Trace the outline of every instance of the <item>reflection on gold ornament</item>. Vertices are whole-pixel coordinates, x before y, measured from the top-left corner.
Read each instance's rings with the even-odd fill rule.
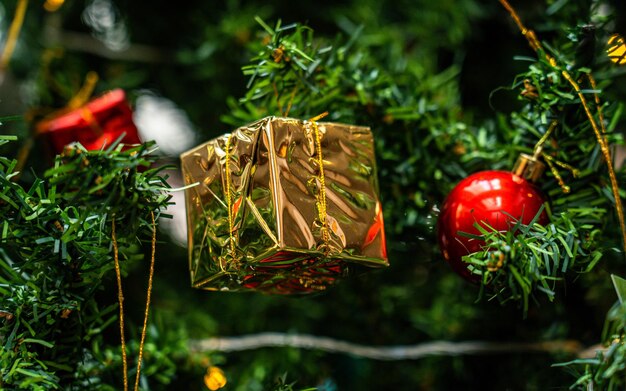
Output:
[[[224,291],[253,290],[276,294],[302,294],[322,291],[344,277],[365,267],[388,267],[385,242],[382,207],[379,199],[372,132],[366,127],[334,123],[317,123],[318,117],[306,121],[281,117],[267,117],[193,148],[181,156],[186,192],[192,286],[203,289]]]

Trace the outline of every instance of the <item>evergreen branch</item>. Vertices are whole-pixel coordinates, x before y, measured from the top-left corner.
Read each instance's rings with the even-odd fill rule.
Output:
[[[286,373],[281,376],[279,376],[276,380],[271,386],[266,388],[267,390],[274,391],[296,391],[294,388],[296,382],[287,383],[286,377],[288,377]],[[313,388],[300,389],[297,391],[314,391],[319,389],[313,386]]]
[[[581,273],[592,269],[602,256],[592,239],[595,235],[592,226],[577,226],[574,222],[576,215],[564,213],[545,226],[534,223],[526,225],[509,216],[514,221],[508,231],[500,232],[483,222],[473,224],[482,235],[458,234],[485,242],[482,251],[465,256],[463,260],[468,263],[468,268],[481,282],[481,297],[485,292],[503,302],[514,300],[522,303],[524,315],[528,312],[529,299],[540,293],[553,302],[556,294],[555,290],[557,282],[562,281],[569,271]],[[586,208],[577,209],[578,216],[585,216],[593,211]],[[541,208],[534,220],[543,212]]]
[[[626,305],[618,302],[608,311],[603,338],[604,349],[597,350],[594,358],[582,358],[571,361],[552,365],[556,367],[566,367],[578,380],[571,385],[570,389],[578,388],[587,389],[597,389],[611,391],[623,390],[626,385],[626,345],[625,341],[626,333]]]
[[[89,356],[96,356],[89,351],[102,342],[101,331],[114,321],[113,306],[104,307],[95,297],[112,271],[110,222],[114,214],[120,226],[120,248],[126,260],[142,258],[138,237],[148,237],[151,230],[150,214],[165,208],[169,199],[165,178],[159,175],[160,169],[149,168],[155,159],[149,155],[153,145],[145,144],[126,150],[120,145],[101,151],[88,152],[80,146],[67,149],[63,156],[57,158],[55,166],[46,173],[45,179],[38,179],[27,189],[12,181],[16,161],[0,158],[0,288],[3,294],[0,300],[1,321],[0,340],[3,346],[0,356],[0,379],[2,386],[31,387],[42,389],[68,388],[87,379],[76,377],[78,366]]]
[[[574,354],[581,350],[581,342],[569,340],[536,342],[526,343],[510,342],[466,341],[461,342],[439,341],[431,341],[413,345],[381,346],[372,346],[362,345],[326,337],[302,334],[268,333],[255,334],[235,337],[220,337],[189,341],[189,349],[193,352],[229,352],[251,350],[269,347],[288,347],[292,348],[322,350],[326,352],[347,354],[352,356],[384,361],[401,360],[416,360],[432,356],[447,356],[524,353],[567,353]]]
[[[596,139],[598,126],[605,130],[604,117],[611,123],[616,123],[621,113],[621,105],[607,102],[601,107],[599,95],[603,92],[597,89],[588,69],[576,64],[576,45],[561,45],[565,49],[558,51],[545,43],[540,43],[532,31],[525,29],[515,14],[516,21],[539,56],[527,71],[515,79],[524,80],[524,87],[518,99],[526,102],[523,107],[510,115],[510,128],[503,132],[505,144],[528,146],[533,145],[536,139],[545,137],[550,123],[559,123],[558,131],[549,137],[542,153],[551,170],[541,186],[552,199],[550,205],[553,212],[553,221],[545,228],[532,226],[530,230],[513,227],[514,234],[498,233],[483,229],[483,237],[489,242],[484,251],[465,257],[473,271],[481,277],[481,295],[485,290],[501,302],[518,301],[526,314],[530,299],[540,292],[550,300],[554,299],[556,282],[563,280],[569,269],[578,273],[591,271],[608,250],[621,242],[614,225],[606,222],[616,219],[621,222],[621,211],[614,217],[610,212],[619,200],[616,177],[610,162],[606,162],[607,144],[623,144],[622,135],[612,132],[603,133],[600,146]],[[580,41],[585,31],[581,29],[567,37],[574,43]],[[583,90],[575,80],[589,80],[591,89]],[[595,108],[584,95],[591,94],[595,97]],[[494,268],[494,258],[506,266]],[[523,147],[522,152],[529,152],[529,147]],[[591,114],[591,108],[597,112],[596,116]],[[623,169],[616,175],[623,177]],[[563,175],[558,169],[566,169]],[[501,1],[506,7],[509,3]]]

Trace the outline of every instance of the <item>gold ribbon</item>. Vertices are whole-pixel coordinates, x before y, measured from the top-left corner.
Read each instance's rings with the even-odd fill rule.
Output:
[[[568,71],[564,69],[560,72],[573,88],[578,96],[593,130],[606,162],[611,184],[613,194],[615,201],[615,206],[619,221],[622,234],[623,248],[626,253],[626,225],[624,219],[623,207],[619,192],[619,186],[613,166],[611,155],[608,143],[605,136],[606,130],[603,119],[599,96],[594,92],[595,100],[600,121],[600,126],[596,121],[590,109],[586,99],[580,87]],[[556,59],[548,54],[542,47],[534,32],[526,28],[516,12],[507,0],[498,0],[510,14],[513,19],[522,33],[527,39],[531,48],[537,52],[541,51],[551,66],[557,68],[557,63]],[[591,86],[595,89],[596,84],[590,73],[588,76]]]
[[[234,227],[234,220],[233,201],[231,188],[232,188],[231,180],[230,163],[231,156],[230,151],[230,147],[231,139],[235,133],[231,133],[226,141],[225,148],[225,174],[227,206],[229,229],[229,238],[230,254],[233,260],[237,259],[236,258],[235,248]],[[222,262],[220,257],[220,267],[224,273],[225,271],[225,267]]]
[[[325,251],[328,252],[328,244],[330,237],[328,230],[328,225],[326,219],[327,214],[326,191],[323,155],[321,145],[321,135],[316,121],[320,120],[328,115],[327,111],[310,119],[314,132],[315,139],[317,160],[319,171],[318,179],[320,183],[320,188],[316,196],[317,200],[316,203],[318,214],[318,218],[321,224],[321,231],[323,242],[324,240]]]

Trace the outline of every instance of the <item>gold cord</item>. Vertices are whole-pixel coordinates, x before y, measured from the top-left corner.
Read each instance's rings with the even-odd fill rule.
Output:
[[[67,109],[71,110],[76,109],[82,106],[87,103],[92,94],[99,79],[99,77],[97,73],[93,71],[89,71],[85,76],[85,80],[83,84],[80,88],[78,92],[71,98],[66,107]]]
[[[16,159],[17,163],[13,171],[18,173],[10,178],[11,180],[17,182],[21,176],[22,171],[24,167],[32,149],[34,145],[33,137],[28,137],[25,142],[20,148],[17,155]]]
[[[277,88],[276,83],[277,82],[272,82],[273,91],[274,93],[274,97],[275,97],[278,109],[281,114],[283,113],[282,107],[280,101],[280,95]]]
[[[119,312],[119,320],[121,344],[123,369],[123,375],[124,391],[128,391],[128,369],[126,351],[126,347],[124,327],[124,315],[123,300],[124,302],[121,279],[121,273],[118,255],[118,249],[115,226],[115,217],[113,217],[112,224],[112,240],[114,251],[114,258],[117,281],[118,292]]]
[[[309,120],[314,128],[317,153],[317,158],[319,169],[319,173],[318,178],[320,182],[320,188],[318,194],[319,194],[317,203],[318,217],[321,223],[321,228],[322,238],[325,244],[327,244],[329,240],[328,226],[326,220],[327,211],[326,204],[326,192],[323,157],[321,145],[321,137],[318,126],[316,121],[323,118],[328,115],[328,111],[314,117]]]
[[[568,80],[575,90],[579,98],[591,125],[606,161],[607,167],[609,174],[613,194],[615,201],[615,206],[619,221],[622,234],[623,246],[625,252],[626,250],[626,225],[624,219],[623,205],[622,204],[619,192],[619,186],[613,164],[611,154],[608,143],[604,134],[604,125],[602,122],[602,128],[603,132],[601,132],[579,86],[567,71],[563,70],[562,73],[564,77]],[[597,98],[597,102],[599,102],[599,98]]]
[[[543,146],[558,125],[558,120],[552,120],[551,124],[546,132],[536,144],[534,150],[534,157],[536,158],[542,156],[544,159],[553,175],[556,179],[563,193],[569,193],[571,189],[563,180],[558,170],[555,166],[556,165],[572,172],[573,176],[577,177],[579,173],[579,170],[566,163],[557,160],[543,151]]]
[[[230,160],[231,157],[230,152],[230,144],[233,133],[227,138],[225,146],[225,174],[227,206],[228,211],[229,233],[229,240],[231,257],[235,260],[235,255],[234,230],[234,219],[232,194],[231,189],[232,185],[231,183]],[[220,260],[220,267],[225,273],[225,267]]]
[[[593,93],[596,106],[596,107],[598,114],[599,121],[602,128],[603,134],[606,134],[606,129],[604,123],[604,117],[602,111],[602,107],[599,96],[596,92]],[[595,80],[592,75],[589,73],[587,75],[590,85],[594,91],[597,91],[597,85]]]
[[[28,0],[19,0],[15,12],[15,14],[8,32],[8,37],[0,59],[0,71],[6,69],[12,56],[14,50],[16,45],[17,41],[23,22],[28,3]]]
[[[562,69],[561,73],[574,89],[579,98],[588,119],[591,125],[606,162],[611,184],[613,194],[615,201],[615,206],[621,228],[624,252],[626,249],[626,225],[624,221],[624,216],[623,207],[619,193],[619,187],[613,165],[608,143],[604,135],[605,131],[601,109],[600,101],[598,95],[594,94],[599,115],[601,122],[599,128],[580,87],[567,70]],[[556,59],[545,52],[533,31],[526,28],[517,14],[507,0],[499,0],[506,10],[508,11],[522,33],[527,39],[530,45],[536,52],[541,50],[550,65],[556,68],[557,64]],[[595,81],[589,74],[591,87],[595,87]]]
[[[114,251],[115,268],[117,280],[119,308],[119,318],[121,346],[122,352],[123,375],[124,391],[128,391],[128,362],[126,352],[126,344],[124,326],[124,319],[123,294],[121,278],[121,271],[119,261],[119,253],[116,234],[115,223],[115,218],[112,219],[112,240]],[[156,247],[156,225],[154,212],[151,212],[152,224],[151,259],[147,292],[146,307],[145,306],[144,318],[139,347],[138,359],[134,389],[135,391],[139,391],[139,384],[143,355],[143,349],[147,330],[147,326],[153,281]]]
[[[298,89],[298,84],[295,84],[290,95],[290,97],[286,110],[283,110],[282,105],[280,101],[280,95],[279,93],[275,82],[273,82],[272,84],[275,100],[276,98],[277,107],[279,111],[283,117],[287,117],[294,101],[296,93]]]
[[[554,130],[555,130],[558,124],[558,120],[553,120],[545,134],[544,134],[536,144],[534,149],[534,153],[535,155],[540,154],[544,144],[551,135]]]
[[[527,29],[523,24],[513,7],[509,4],[507,0],[499,0],[504,7],[510,14],[513,20],[514,20],[522,34],[527,38],[532,49],[536,51],[542,49],[541,45],[534,32],[534,31]]]
[[[554,165],[555,163],[553,160],[552,156],[549,155],[545,153],[540,154],[544,159],[553,175],[556,179],[563,193],[567,194],[571,191],[570,186],[566,185],[557,169]]]
[[[294,101],[295,96],[298,89],[298,85],[296,84],[294,87],[290,96],[290,101],[289,99],[288,105],[286,110],[283,114],[283,116],[287,117]]]
[[[102,136],[104,133],[104,131],[90,109],[86,106],[82,108],[81,107],[80,112],[81,116],[97,136]]]
[[[146,303],[144,315],[144,318],[139,347],[138,359],[136,375],[134,391],[138,391],[143,354],[143,350],[146,334],[151,298],[151,294],[153,283],[156,246],[156,226],[154,212],[151,212],[152,228],[151,255],[151,261],[149,271],[149,278],[148,282]]]

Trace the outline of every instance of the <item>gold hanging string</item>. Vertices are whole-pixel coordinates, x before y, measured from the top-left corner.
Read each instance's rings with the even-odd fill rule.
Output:
[[[597,85],[595,80],[592,75],[589,73],[587,74],[586,74],[589,81],[590,85],[594,91],[593,96],[594,94],[594,99],[596,104],[596,108],[598,113],[598,118],[602,129],[602,133],[607,134],[604,122],[604,117],[602,111],[602,107],[599,96],[597,92]]]
[[[128,364],[126,352],[126,344],[124,326],[124,319],[123,294],[121,278],[121,271],[119,261],[119,252],[116,234],[115,216],[113,217],[112,224],[112,240],[114,252],[114,259],[118,291],[119,311],[120,315],[119,319],[123,369],[123,377],[124,391],[128,391]],[[149,271],[146,305],[144,313],[144,318],[139,347],[138,359],[134,389],[135,391],[139,391],[139,384],[143,355],[143,349],[147,330],[147,326],[153,281],[156,247],[156,225],[154,212],[151,212],[152,228],[151,255],[151,261]]]
[[[318,217],[321,224],[321,229],[322,239],[326,245],[329,241],[328,226],[326,220],[327,211],[326,204],[326,192],[323,157],[321,145],[321,137],[318,126],[316,121],[321,119],[328,115],[328,111],[309,119],[313,127],[315,138],[317,154],[317,160],[319,168],[319,173],[318,178],[320,182],[320,188],[318,194],[319,194],[317,202]]]
[[[579,175],[579,170],[570,165],[555,159],[550,155],[543,151],[543,146],[558,125],[558,120],[552,120],[548,129],[538,142],[536,144],[534,150],[534,158],[541,156],[547,164],[550,170],[556,179],[563,193],[570,193],[570,187],[566,185],[555,165],[570,171],[575,178]]]
[[[597,123],[590,109],[586,99],[580,87],[567,70],[563,69],[560,72],[573,88],[578,96],[593,130],[606,162],[611,184],[613,194],[615,202],[615,206],[619,221],[622,234],[623,248],[626,252],[626,225],[624,219],[623,207],[619,193],[619,187],[613,165],[610,150],[606,138]],[[556,60],[543,49],[534,32],[526,28],[517,14],[507,0],[498,0],[510,14],[513,19],[522,33],[527,39],[530,45],[536,52],[541,51],[551,66],[558,68]],[[596,102],[598,109],[601,107],[599,98],[596,94]],[[604,132],[604,125],[602,120],[601,127]],[[594,81],[591,86],[595,85]]]
[[[545,153],[542,153],[542,156],[547,164],[554,177],[556,178],[558,183],[561,188],[562,192],[567,194],[571,191],[570,186],[566,185],[560,174],[554,164],[556,163],[553,158],[549,155]]]
[[[290,99],[287,106],[286,110],[283,114],[284,117],[287,117],[294,101],[295,96],[298,89],[298,85],[296,84],[294,87],[290,96]]]
[[[151,294],[153,283],[156,246],[156,226],[154,213],[152,210],[151,214],[152,230],[151,253],[151,259],[149,271],[149,277],[148,282],[146,304],[144,314],[144,318],[139,347],[138,359],[134,391],[138,391],[143,354],[143,350],[146,334],[151,298]]]
[[[96,135],[99,137],[103,135],[104,131],[100,125],[100,124],[93,114],[93,112],[87,107],[82,107],[80,113],[82,118]]]
[[[231,159],[230,148],[231,139],[233,136],[232,132],[231,135],[227,138],[225,146],[225,170],[226,194],[228,214],[229,232],[229,236],[230,254],[233,260],[236,258],[234,236],[234,219],[233,202],[231,189],[232,185],[231,183],[230,160]],[[225,268],[221,259],[220,260],[220,267],[224,273],[225,272]]]
[[[555,159],[551,156],[547,154],[544,152],[542,152],[542,156],[547,160],[549,160],[556,165],[571,172],[573,176],[573,177],[577,178],[580,174],[580,170],[564,162]]]
[[[283,110],[282,105],[280,101],[280,95],[279,93],[275,82],[272,82],[272,84],[275,100],[276,98],[277,107],[279,111],[283,117],[287,117],[294,101],[296,93],[298,89],[298,84],[295,84],[290,95],[290,97],[286,110]]]
[[[83,84],[77,93],[71,98],[66,107],[69,110],[73,110],[85,105],[92,95],[99,78],[98,74],[94,71],[90,71],[85,75],[85,80]]]
[[[123,373],[123,377],[124,391],[128,391],[128,369],[126,351],[126,347],[124,325],[124,314],[123,301],[124,301],[122,288],[121,273],[118,255],[118,249],[115,226],[115,217],[113,217],[112,224],[112,240],[114,252],[114,259],[118,291],[119,313],[119,318],[120,334],[122,355]]]
[[[5,70],[8,66],[17,42],[18,37],[23,23],[28,3],[28,0],[19,0],[15,12],[14,17],[10,26],[6,43],[0,58],[0,72]]]
[[[558,124],[558,120],[552,120],[547,130],[544,134],[536,144],[534,148],[534,154],[537,155],[541,153],[543,148],[543,146],[548,139],[556,128]]]
[[[273,92],[274,90],[274,96],[276,100],[277,106],[280,113],[282,114],[283,112],[282,106],[280,100],[280,95],[277,88],[276,83],[277,82],[272,82]]]
[[[522,34],[522,35],[526,37],[532,49],[536,51],[542,49],[541,45],[534,32],[534,31],[527,29],[523,24],[513,7],[509,4],[507,0],[499,0],[504,7],[510,14],[513,20],[514,20]]]
[[[617,212],[622,234],[623,246],[625,252],[626,250],[626,225],[624,219],[623,205],[622,204],[619,192],[619,186],[613,164],[609,146],[605,136],[600,130],[591,112],[584,96],[579,86],[567,71],[563,70],[562,73],[564,77],[568,80],[575,90],[579,98],[595,134],[603,154],[604,155],[608,170],[615,203],[615,207]],[[605,128],[603,124],[601,128]]]
[[[33,146],[34,146],[34,141],[32,136],[27,138],[24,144],[20,148],[17,155],[16,159],[17,163],[13,171],[18,173],[11,178],[12,181],[18,181],[21,176],[22,171],[29,156]]]

